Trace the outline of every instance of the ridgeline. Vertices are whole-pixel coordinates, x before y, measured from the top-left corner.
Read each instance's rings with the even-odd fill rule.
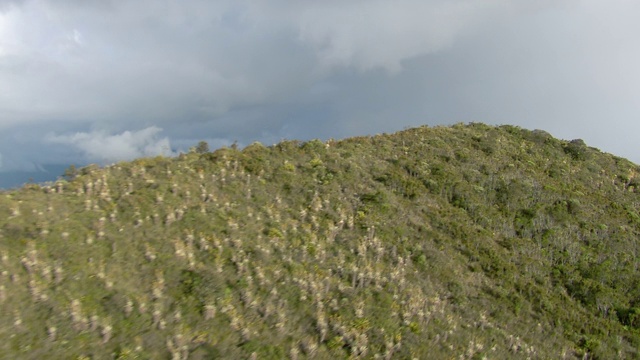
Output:
[[[69,179],[46,185],[31,185],[0,193],[0,359],[306,359],[374,358],[379,359],[574,359],[640,358],[640,166],[588,146],[582,140],[562,141],[543,131],[481,124],[457,125],[450,127],[420,127],[396,133],[331,141],[287,141],[268,147],[255,143],[243,149],[224,148],[209,152],[204,145],[175,158],[144,158],[103,168],[92,166],[66,172]]]

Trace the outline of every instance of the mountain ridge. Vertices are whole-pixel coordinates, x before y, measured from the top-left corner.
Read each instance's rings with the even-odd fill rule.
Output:
[[[409,129],[397,133],[326,141],[284,141],[268,148],[256,142],[246,147],[193,152],[174,158],[144,158],[103,168],[88,166],[68,175],[70,180],[44,186],[34,184],[0,193],[0,249],[3,269],[0,296],[3,303],[0,355],[4,357],[99,358],[452,358],[637,358],[640,341],[639,234],[638,165],[587,146],[582,140],[561,141],[542,131],[474,123]]]

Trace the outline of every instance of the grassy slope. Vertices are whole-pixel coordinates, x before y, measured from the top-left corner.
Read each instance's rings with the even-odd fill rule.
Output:
[[[284,142],[271,147],[254,144],[242,150],[221,149],[205,154],[187,154],[177,158],[142,159],[105,168],[84,168],[74,180],[47,187],[32,186],[0,194],[0,302],[0,358],[250,358],[374,358],[562,358],[636,358],[640,356],[640,278],[637,241],[640,231],[639,196],[636,190],[638,165],[588,147],[582,141],[560,141],[541,131],[473,124],[448,127],[410,129],[399,133],[328,142]]]

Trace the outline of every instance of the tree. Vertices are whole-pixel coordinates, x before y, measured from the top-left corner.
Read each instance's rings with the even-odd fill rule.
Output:
[[[71,164],[64,172],[63,177],[68,181],[70,181],[74,179],[79,173],[79,172],[75,165]]]
[[[202,154],[210,152],[209,146],[207,142],[205,141],[200,141],[197,145],[195,149],[196,153]]]

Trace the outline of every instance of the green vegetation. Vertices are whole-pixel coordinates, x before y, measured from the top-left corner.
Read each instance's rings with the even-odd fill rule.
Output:
[[[582,140],[562,141],[540,130],[531,131],[512,126],[491,127],[480,123],[447,127],[423,127],[392,134],[333,141],[285,141],[270,147],[255,143],[245,148],[222,148],[210,153],[205,142],[177,158],[146,158],[102,168],[94,166],[69,170],[64,180],[45,186],[30,184],[21,189],[0,193],[0,358],[99,359],[321,358],[436,359],[549,359],[572,358],[605,359],[640,358],[640,223],[639,166],[587,146]]]

